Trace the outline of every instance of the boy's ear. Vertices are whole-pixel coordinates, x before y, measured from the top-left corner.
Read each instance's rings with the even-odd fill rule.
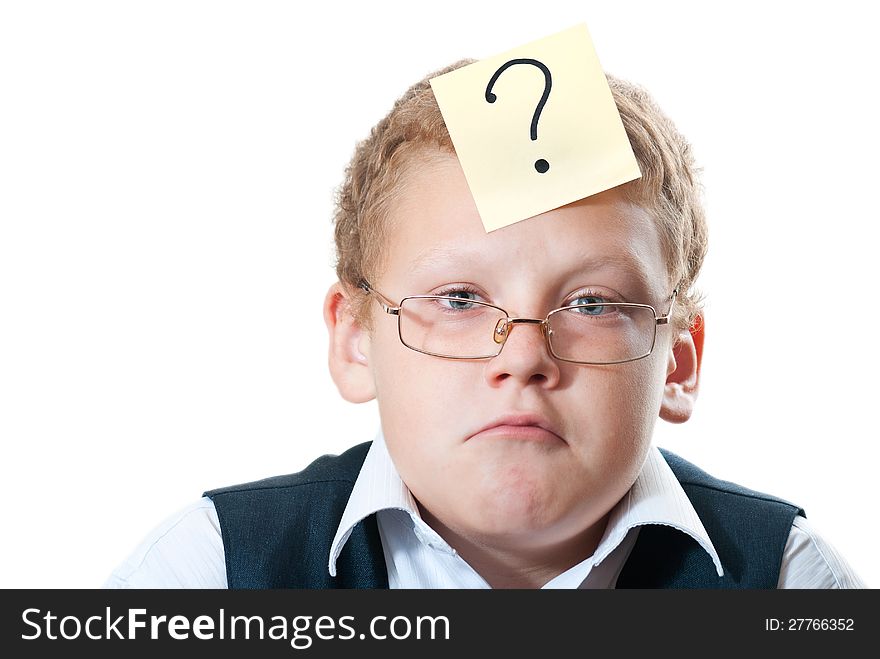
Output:
[[[356,321],[349,297],[340,283],[336,282],[330,288],[325,298],[323,309],[324,320],[329,332],[329,368],[331,376],[344,400],[356,403],[366,402],[375,398],[375,388],[372,371],[369,364],[369,353],[370,337],[368,332]]]
[[[660,412],[660,418],[672,423],[682,423],[689,419],[693,411],[699,388],[699,376],[702,358],[705,322],[702,316],[698,316],[689,330],[681,332],[669,353],[667,369],[667,375]]]

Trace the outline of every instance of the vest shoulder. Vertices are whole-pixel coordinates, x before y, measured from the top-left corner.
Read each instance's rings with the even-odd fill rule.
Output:
[[[308,485],[340,483],[346,483],[353,486],[370,446],[372,442],[366,442],[355,446],[338,455],[326,455],[319,457],[299,472],[271,477],[245,483],[207,490],[203,495],[212,498],[221,495],[268,490],[280,490]]]
[[[324,455],[299,472],[211,490],[205,493],[214,503],[221,529],[228,586],[232,588],[358,588],[387,587],[383,553],[375,517],[368,518],[357,525],[337,561],[337,577],[331,577],[328,570],[331,543],[370,445],[364,442],[338,455]]]
[[[802,508],[791,502],[776,496],[748,488],[733,482],[720,479],[715,477],[678,455],[666,449],[660,448],[661,453],[684,489],[689,495],[696,490],[705,495],[710,496],[714,493],[720,496],[741,497],[751,500],[754,504],[759,506],[763,504],[772,507],[780,507],[792,509],[802,516],[806,516]]]
[[[617,588],[723,588],[776,589],[784,552],[795,514],[804,514],[799,507],[783,499],[717,478],[670,451],[659,449],[694,508],[719,557],[724,574],[718,577],[712,557],[691,536],[673,527],[655,523],[642,527],[635,545],[617,582]]]

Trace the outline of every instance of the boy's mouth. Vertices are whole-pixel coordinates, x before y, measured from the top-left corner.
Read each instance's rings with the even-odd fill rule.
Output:
[[[478,437],[482,438],[499,437],[515,439],[538,441],[565,441],[555,428],[545,417],[535,413],[515,413],[498,417],[467,437],[467,441]]]

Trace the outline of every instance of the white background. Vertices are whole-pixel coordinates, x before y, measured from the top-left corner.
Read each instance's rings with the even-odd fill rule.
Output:
[[[97,587],[153,525],[213,487],[299,470],[313,458],[371,438],[379,422],[374,404],[354,406],[339,399],[328,373],[321,301],[332,280],[332,198],[353,148],[411,82],[461,57],[483,58],[586,21],[605,71],[644,84],[691,141],[703,170],[712,241],[701,286],[707,296],[707,335],[701,397],[693,420],[679,427],[659,422],[656,440],[716,475],[796,501],[871,586],[880,585],[876,531],[880,341],[877,233],[878,126],[876,25],[860,3],[504,2],[201,2],[3,2],[0,6],[0,443],[0,587]]]

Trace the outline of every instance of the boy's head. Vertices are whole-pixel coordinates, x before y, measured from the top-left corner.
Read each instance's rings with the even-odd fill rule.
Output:
[[[434,529],[464,545],[539,552],[555,546],[579,551],[599,541],[608,512],[633,483],[645,458],[656,418],[682,422],[689,417],[697,391],[698,354],[688,329],[699,311],[692,289],[706,249],[706,229],[694,167],[688,145],[642,90],[610,77],[609,82],[643,176],[638,180],[489,233],[485,232],[427,80],[469,62],[460,62],[414,85],[357,148],[340,192],[335,224],[339,280],[325,298],[325,319],[331,334],[330,371],[344,398],[357,403],[377,398],[384,435],[396,467]],[[487,355],[469,333],[479,311],[514,318],[545,319],[550,311],[571,305],[582,307],[553,316],[554,321],[493,325],[486,328]],[[447,299],[410,302],[394,313],[403,297],[446,295]],[[570,328],[562,327],[565,317],[576,318]],[[670,322],[656,321],[671,312]]]

